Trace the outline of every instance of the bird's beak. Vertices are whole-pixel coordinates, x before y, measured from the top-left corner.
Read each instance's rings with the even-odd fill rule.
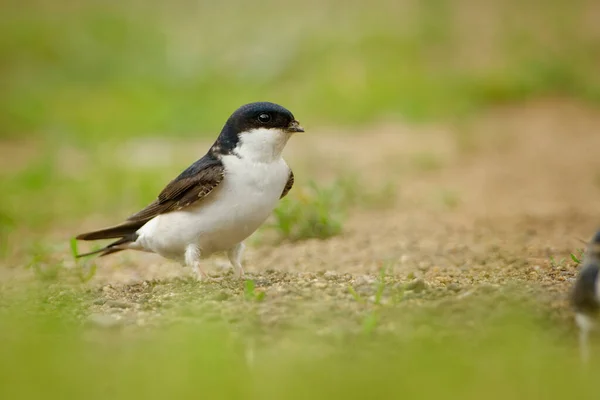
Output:
[[[298,121],[294,120],[292,121],[291,121],[287,128],[287,131],[296,133],[299,132],[304,132],[304,128],[301,126],[300,125]]]

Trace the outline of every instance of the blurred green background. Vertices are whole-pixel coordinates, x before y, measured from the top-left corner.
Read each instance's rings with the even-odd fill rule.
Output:
[[[356,129],[379,121],[440,122],[463,122],[489,107],[536,98],[569,98],[595,105],[600,101],[600,5],[594,0],[501,0],[482,2],[471,0],[374,0],[370,2],[332,0],[228,2],[188,1],[77,1],[8,0],[1,3],[0,24],[0,179],[5,195],[0,198],[0,254],[9,246],[8,236],[18,228],[33,236],[62,227],[71,229],[93,210],[104,221],[108,214],[127,213],[148,203],[166,182],[203,153],[189,140],[214,138],[229,114],[243,103],[264,100],[280,103],[292,110],[309,132],[328,126]]]
[[[596,0],[382,0],[226,1],[4,0],[0,6],[0,257],[1,267],[33,267],[34,283],[22,288],[0,279],[0,398],[206,398],[283,399],[382,398],[489,399],[596,399],[598,363],[581,370],[571,325],[519,307],[498,308],[499,301],[457,300],[464,310],[455,312],[439,302],[428,308],[417,301],[406,306],[403,286],[380,285],[386,304],[340,296],[333,307],[317,315],[301,296],[285,313],[289,320],[273,325],[260,324],[280,303],[239,291],[219,297],[219,289],[183,279],[100,290],[79,274],[75,284],[65,278],[65,270],[81,272],[68,254],[68,239],[82,229],[116,222],[153,199],[166,182],[204,152],[194,139],[212,140],[233,110],[245,102],[269,100],[290,108],[310,133],[326,126],[357,128],[383,120],[419,122],[465,121],[489,107],[537,98],[570,98],[593,106],[600,103],[600,2]],[[113,327],[81,325],[114,292],[135,298],[136,321]],[[153,313],[165,318],[167,327],[152,329],[140,321]],[[297,173],[298,184],[288,199],[300,192],[309,174]],[[253,364],[246,351],[254,348],[258,357]],[[230,321],[218,313],[230,309]],[[330,328],[329,337],[314,333]],[[425,153],[425,165],[436,165]]]
[[[178,0],[170,2],[150,1],[74,1],[4,0],[0,17],[0,137],[47,137],[54,141],[64,138],[74,142],[93,142],[141,135],[181,136],[218,131],[224,120],[241,103],[266,99],[287,105],[309,128],[321,123],[351,125],[389,116],[419,121],[464,116],[485,106],[540,96],[569,96],[596,103],[600,100],[600,37],[598,1],[588,0],[500,0],[483,2],[472,0],[374,0],[370,2],[333,0],[279,1],[266,0],[217,2]]]

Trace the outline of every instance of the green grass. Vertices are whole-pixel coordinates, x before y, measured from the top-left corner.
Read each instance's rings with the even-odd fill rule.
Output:
[[[569,398],[596,399],[597,386],[593,378],[600,370],[598,357],[585,369],[579,362],[576,343],[563,327],[552,324],[538,312],[510,302],[503,304],[481,298],[452,307],[405,308],[400,312],[385,307],[376,317],[367,317],[360,332],[337,335],[316,335],[317,325],[304,322],[302,328],[293,330],[279,324],[266,329],[260,321],[241,331],[218,316],[209,321],[201,310],[182,306],[162,311],[181,318],[146,329],[133,326],[119,328],[99,327],[84,322],[95,292],[62,285],[37,287],[3,296],[0,312],[0,396],[4,398],[37,399],[103,398],[130,399],[196,398],[202,396],[221,399],[282,399],[378,398],[513,399],[543,398],[548,400]],[[257,314],[239,309],[236,320],[255,319]],[[298,315],[312,312],[300,302],[295,311]],[[309,318],[327,318],[329,311]],[[393,332],[382,328],[390,324],[397,326]],[[249,307],[261,307],[261,303],[251,302]]]
[[[284,198],[274,212],[274,221],[271,226],[278,232],[281,237],[292,241],[313,238],[319,238],[324,239],[339,234],[342,230],[345,215],[342,206],[343,194],[338,185],[322,188],[313,182],[306,188],[299,188],[299,193],[295,195],[290,194],[288,198]]]
[[[320,185],[313,181],[309,181],[305,187],[297,187],[284,198],[275,210],[273,216],[273,222],[269,225],[279,234],[280,238],[292,241],[304,240],[312,238],[325,239],[342,233],[345,220],[348,213],[352,208],[359,206],[366,208],[380,208],[392,204],[396,196],[396,189],[392,184],[387,184],[375,189],[369,187],[370,183],[365,184],[357,174],[346,173],[329,185]]]
[[[126,137],[154,135],[189,136],[218,130],[228,115],[241,103],[266,99],[287,105],[309,130],[321,123],[353,125],[392,115],[417,121],[461,116],[491,105],[543,96],[569,96],[596,104],[600,99],[600,81],[596,72],[599,55],[593,20],[585,22],[593,2],[577,0],[568,3],[533,1],[525,5],[515,0],[497,0],[484,6],[472,0],[391,1],[379,0],[368,5],[330,0],[323,2],[290,2],[284,7],[271,0],[263,0],[251,7],[240,1],[223,4],[172,2],[168,7],[157,1],[118,4],[90,0],[72,8],[67,2],[53,2],[51,6],[36,0],[3,2],[0,24],[1,91],[0,96],[0,137],[30,136],[93,143]]]
[[[568,257],[558,260],[552,255],[549,256],[549,263],[553,268],[563,270],[569,267],[570,264],[572,263],[574,267],[578,267],[580,263],[581,264],[584,257],[585,250],[582,248],[574,250],[576,251],[569,253]]]

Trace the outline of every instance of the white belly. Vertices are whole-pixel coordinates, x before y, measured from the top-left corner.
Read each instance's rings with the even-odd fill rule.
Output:
[[[139,237],[136,243],[145,250],[154,252],[168,258],[182,260],[186,247],[190,244],[197,244],[203,258],[215,252],[228,250],[248,237],[266,220],[275,207],[286,184],[289,174],[289,168],[282,158],[269,163],[257,163],[231,156],[224,156],[225,176],[220,185],[204,199],[186,209],[157,216],[138,230]]]

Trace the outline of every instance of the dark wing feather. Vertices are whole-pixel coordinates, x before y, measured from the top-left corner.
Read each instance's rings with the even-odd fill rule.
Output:
[[[190,205],[196,201],[206,197],[223,180],[224,168],[220,161],[215,160],[212,162],[205,162],[203,166],[194,165],[180,175],[168,184],[159,195],[158,199],[142,210],[128,218],[127,221],[133,222],[142,221],[146,222],[160,214],[181,209]]]
[[[176,178],[167,185],[159,195],[158,199],[139,212],[130,216],[126,221],[119,225],[79,235],[75,238],[82,240],[93,240],[124,237],[133,234],[142,226],[157,215],[181,209],[190,205],[195,202],[204,198],[223,180],[224,168],[220,160],[210,155],[206,155],[184,171]]]
[[[288,180],[286,184],[280,197],[280,199],[286,196],[291,189],[294,183],[294,175],[291,169],[290,168]]]

